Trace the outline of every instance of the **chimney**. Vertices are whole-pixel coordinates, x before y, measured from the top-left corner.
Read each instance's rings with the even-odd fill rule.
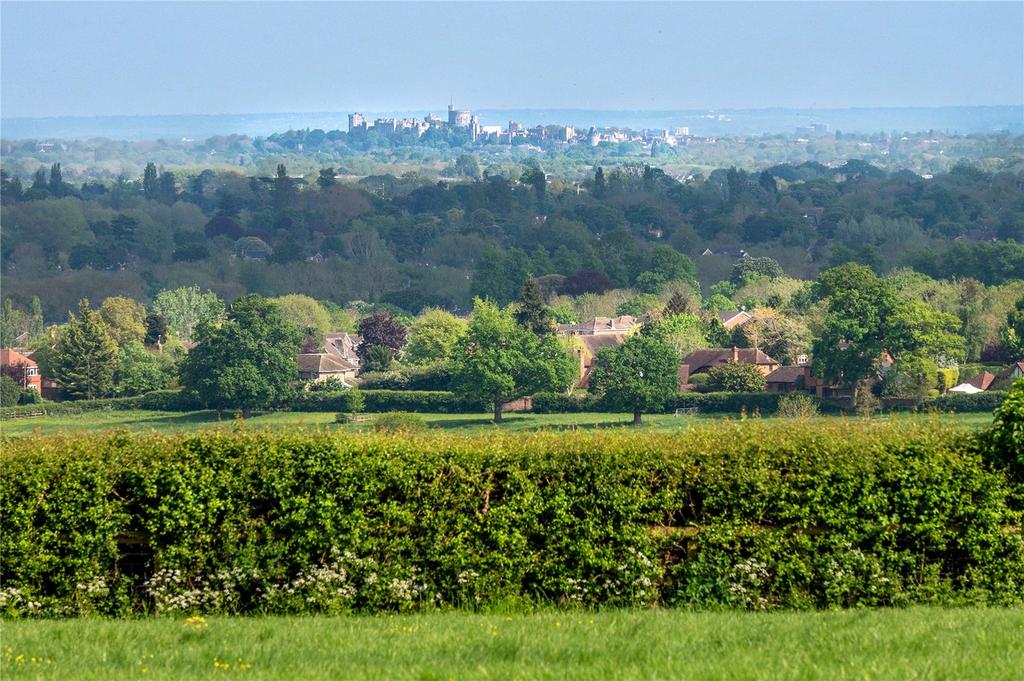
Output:
[[[735,346],[733,346],[732,351],[732,362],[737,363],[738,363],[739,359],[738,352],[738,348]]]

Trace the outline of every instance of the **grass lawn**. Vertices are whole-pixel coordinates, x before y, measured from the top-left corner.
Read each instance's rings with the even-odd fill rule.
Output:
[[[105,431],[113,429],[178,432],[210,428],[235,428],[236,422],[229,418],[218,423],[214,411],[170,412],[131,410],[94,412],[80,414],[13,419],[0,422],[0,434],[11,436],[76,431]],[[424,414],[423,418],[430,427],[476,432],[487,432],[497,428],[510,431],[529,431],[548,428],[559,429],[618,427],[628,426],[632,417],[628,414],[590,413],[562,414],[526,414],[506,414],[504,423],[497,427],[486,414]],[[334,424],[335,413],[297,412],[269,412],[255,414],[244,422],[243,427],[257,429],[320,428],[357,431],[370,429],[375,415],[367,415],[368,421],[354,424]],[[645,428],[661,431],[685,430],[698,422],[726,418],[720,415],[679,416],[659,414],[644,416]],[[991,423],[991,414],[986,413],[942,414],[941,419],[950,419],[969,427],[982,427]],[[935,418],[928,415],[899,414],[875,418],[880,422],[888,420]],[[823,419],[840,418],[825,415]]]
[[[1024,609],[911,609],[768,614],[655,611],[554,612],[505,616],[452,613],[372,617],[214,618],[192,625],[183,619],[24,621],[4,622],[0,675],[5,679],[36,678],[71,679],[155,678],[160,679],[242,678],[263,679],[841,679],[1020,679],[1024,665]]]

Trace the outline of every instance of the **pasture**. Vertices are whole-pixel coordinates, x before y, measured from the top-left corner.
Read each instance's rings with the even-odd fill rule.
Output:
[[[372,429],[377,414],[367,414],[359,423],[335,424],[335,414],[328,412],[286,412],[280,411],[256,413],[244,421],[227,416],[219,422],[214,411],[170,412],[138,410],[112,410],[53,416],[30,417],[0,421],[0,433],[6,436],[45,435],[66,432],[104,432],[110,430],[177,432],[187,432],[211,429],[323,429],[342,431],[363,431]],[[493,424],[488,414],[421,414],[428,427],[456,431],[480,432],[595,429],[626,427],[632,419],[630,414],[600,413],[538,414],[517,413],[506,415],[502,425]],[[957,413],[940,415],[922,414],[902,414],[884,415],[868,419],[857,417],[821,416],[822,422],[844,418],[882,423],[905,421],[909,423],[938,418],[973,428],[983,427],[991,423],[991,413]],[[663,432],[685,431],[697,423],[727,419],[736,420],[741,417],[709,414],[686,415],[655,414],[644,416],[644,430]],[[769,415],[762,420],[777,420]]]
[[[260,679],[777,679],[939,679],[1018,680],[1024,665],[1024,610],[913,608],[795,613],[692,612],[677,610],[542,611],[537,613],[491,614],[443,613],[365,617],[283,617],[117,620],[5,621],[0,672],[4,679],[225,678]]]

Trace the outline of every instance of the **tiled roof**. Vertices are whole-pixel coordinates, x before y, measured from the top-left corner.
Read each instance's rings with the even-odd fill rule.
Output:
[[[583,335],[578,338],[583,345],[591,356],[595,356],[599,350],[620,345],[625,341],[626,334],[604,334],[602,335]]]
[[[767,383],[795,383],[803,379],[805,371],[803,366],[783,366],[776,369],[766,376]]]
[[[994,375],[987,371],[984,371],[979,374],[964,383],[966,383],[975,387],[983,391],[988,389],[996,378]]]
[[[12,349],[4,348],[0,350],[0,365],[7,366],[20,366],[34,367],[39,366],[35,361]]]
[[[342,373],[356,370],[356,367],[338,355],[330,353],[302,353],[298,355],[298,364],[302,372],[323,374],[328,373]]]
[[[691,375],[705,368],[733,361],[735,351],[735,360],[740,363],[758,365],[779,365],[778,361],[772,358],[759,349],[749,348],[711,348],[713,349],[696,350],[683,359],[683,363],[689,365]]]

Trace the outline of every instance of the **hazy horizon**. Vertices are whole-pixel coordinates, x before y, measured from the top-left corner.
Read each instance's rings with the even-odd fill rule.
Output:
[[[457,105],[482,110],[674,111],[1018,106],[1024,103],[1024,4],[1015,2],[620,4],[476,3],[2,3],[2,114],[4,119],[109,116],[226,115],[360,111],[387,112],[442,110],[451,97]]]

